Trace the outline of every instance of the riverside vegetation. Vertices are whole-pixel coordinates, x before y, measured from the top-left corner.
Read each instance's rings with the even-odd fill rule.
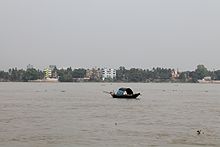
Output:
[[[117,73],[116,78],[112,79],[105,79],[105,82],[189,82],[194,83],[198,81],[199,79],[203,79],[204,77],[209,76],[214,80],[220,80],[220,70],[213,71],[209,71],[204,65],[198,65],[196,69],[193,71],[186,71],[180,72],[178,73],[178,77],[173,77],[172,74],[173,69],[167,68],[161,68],[159,67],[151,69],[152,70],[146,69],[135,68],[127,69],[122,66],[117,69],[116,72]],[[12,68],[7,71],[0,71],[0,81],[3,82],[26,82],[39,79],[43,79],[45,77],[45,73],[41,70],[33,68],[24,70],[25,69],[23,69]],[[59,69],[55,68],[52,72],[56,72],[60,82],[70,82],[79,81],[75,79],[82,79],[86,78],[86,69],[82,68],[77,69],[73,69],[70,67],[71,68],[63,69]],[[94,76],[94,77],[87,78],[88,83],[89,82],[100,82],[102,81],[101,77]]]

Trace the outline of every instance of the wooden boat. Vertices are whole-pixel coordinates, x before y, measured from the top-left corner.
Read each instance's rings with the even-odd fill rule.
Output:
[[[113,98],[129,99],[136,99],[140,94],[141,93],[136,93],[134,94],[132,90],[129,88],[119,88],[117,92],[118,93],[110,92],[110,93]]]
[[[110,95],[114,98],[128,99],[135,99],[141,94],[139,93],[129,95],[128,94],[122,95],[121,96],[117,95],[114,93],[113,93]]]

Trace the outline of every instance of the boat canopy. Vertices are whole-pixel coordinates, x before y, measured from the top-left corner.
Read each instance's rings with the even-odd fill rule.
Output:
[[[116,94],[116,95],[120,96],[125,94],[126,91],[126,94],[130,94],[129,95],[133,94],[133,91],[129,88],[119,88]]]

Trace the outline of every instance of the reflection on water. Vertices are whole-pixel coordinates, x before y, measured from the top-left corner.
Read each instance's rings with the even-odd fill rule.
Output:
[[[0,83],[0,146],[9,147],[28,147],[32,146],[43,147],[58,147],[63,146],[68,147],[77,146],[123,146],[127,147],[140,146],[161,146],[174,147],[178,146],[187,147],[203,146],[207,147],[211,146],[216,147],[220,147],[220,91],[219,93],[220,85],[184,84],[153,84],[115,83],[111,84],[105,83],[58,83],[54,84],[48,83]],[[130,87],[136,92],[141,92],[140,100],[114,99],[102,91],[111,91],[121,86]],[[197,130],[201,130],[203,133],[197,135]]]

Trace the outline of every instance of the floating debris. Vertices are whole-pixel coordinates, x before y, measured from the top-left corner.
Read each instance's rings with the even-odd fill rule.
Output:
[[[197,135],[200,135],[201,134],[201,130],[197,130]]]
[[[203,130],[197,130],[197,135],[203,134],[205,133],[201,131]]]

